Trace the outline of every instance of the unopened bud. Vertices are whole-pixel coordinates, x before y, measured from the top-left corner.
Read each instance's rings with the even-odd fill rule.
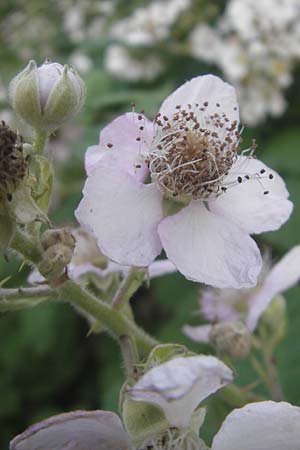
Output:
[[[46,62],[38,68],[35,62],[31,61],[26,68],[11,81],[9,91],[12,105],[16,113],[27,123],[38,130],[51,131],[57,128],[65,121],[79,112],[85,101],[86,90],[84,82],[74,70],[68,67],[55,62]]]
[[[42,247],[45,251],[42,260],[39,265],[38,268],[41,274],[51,282],[52,281],[57,279],[62,276],[66,267],[71,261],[75,245],[75,240],[68,229],[62,229],[60,230],[47,230],[44,234],[41,240]]]
[[[71,248],[73,250],[74,250],[75,244],[75,239],[72,234],[71,230],[68,228],[62,228],[60,229],[50,229],[45,231],[41,239],[41,243],[44,250],[47,250],[48,248],[53,246],[57,244],[61,244]]]
[[[234,358],[238,358],[242,359],[247,357],[251,349],[251,335],[249,331],[245,325],[240,321],[227,321],[214,325],[212,328],[209,335],[210,342],[214,345],[219,352],[224,353]]]
[[[27,171],[27,162],[23,152],[22,137],[17,133],[12,130],[2,121],[0,124],[0,202],[11,202],[13,194],[20,185],[24,179]]]

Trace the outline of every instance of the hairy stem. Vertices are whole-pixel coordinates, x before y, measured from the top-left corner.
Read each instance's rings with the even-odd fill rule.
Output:
[[[6,289],[0,289],[0,312],[14,311],[28,307],[33,307],[37,305],[42,302],[49,300],[53,298],[53,291],[47,285],[42,287],[28,288]]]
[[[135,342],[140,352],[147,355],[158,342],[146,333],[133,322],[129,320],[118,311],[113,309],[105,303],[80,286],[71,281],[68,281],[58,288],[59,297],[63,300],[68,302],[82,310],[93,317],[106,327],[108,332],[110,332],[113,336],[119,340],[122,336],[126,335],[132,338]]]
[[[122,282],[117,291],[112,301],[112,309],[119,310],[123,305],[127,303],[143,282],[145,278],[146,270],[144,269],[132,268]]]
[[[46,145],[48,137],[48,133],[43,131],[36,131],[35,136],[33,143],[34,148],[37,153],[42,154]]]

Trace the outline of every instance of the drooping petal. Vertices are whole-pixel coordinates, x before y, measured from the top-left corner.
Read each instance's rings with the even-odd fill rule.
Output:
[[[272,269],[265,279],[259,291],[254,294],[249,303],[249,311],[247,321],[247,326],[252,332],[256,327],[262,314],[267,308],[274,297],[295,285],[300,278],[300,247],[299,245],[292,248]]]
[[[10,444],[10,450],[124,450],[128,447],[128,438],[117,415],[108,411],[75,411],[73,412],[54,416],[30,427],[25,431],[13,439]]]
[[[228,415],[214,439],[211,450],[296,450],[300,448],[300,408],[291,405],[285,402],[278,403],[271,401],[262,402],[249,404],[240,409],[237,409]]]
[[[99,145],[90,147],[85,156],[85,165],[87,173],[90,174],[93,169],[98,166],[100,162],[108,167],[116,168],[126,171],[140,181],[144,180],[148,174],[148,169],[144,160],[153,137],[154,130],[153,125],[144,115],[135,113],[127,113],[120,116],[115,119],[101,131]]]
[[[262,265],[261,255],[256,244],[249,235],[224,217],[211,213],[202,202],[193,202],[177,214],[165,218],[159,226],[159,235],[168,257],[185,277],[193,281],[206,283],[219,288],[234,288],[251,287],[255,284]]]
[[[129,394],[134,401],[143,401],[155,404],[162,409],[170,425],[181,428],[187,426],[191,419],[193,412],[199,404],[203,400],[232,381],[232,372],[223,362],[212,356],[201,356],[181,357],[175,358],[165,363],[155,367],[145,374],[134,387],[129,390]]]
[[[209,341],[209,335],[212,328],[212,325],[204,325],[196,326],[184,325],[183,330],[184,334],[192,340],[196,342],[203,343],[208,343]]]
[[[163,103],[160,109],[160,113],[170,118],[177,111],[176,106],[180,106],[185,109],[188,109],[188,105],[190,104],[200,123],[204,124],[204,118],[216,113],[221,115],[225,113],[230,122],[235,121],[239,122],[239,109],[235,89],[227,83],[223,81],[218,77],[213,75],[205,75],[196,77],[185,83],[173,92]],[[198,109],[208,102],[204,112]],[[195,108],[195,105],[199,105],[200,106]]]
[[[228,190],[209,202],[209,206],[211,210],[229,219],[245,230],[250,233],[259,233],[267,231],[276,230],[288,220],[293,208],[293,204],[288,199],[289,194],[287,190],[284,182],[278,174],[260,161],[250,157],[241,156],[233,165],[226,178],[224,178],[223,184]]]
[[[148,270],[149,278],[151,279],[168,274],[170,274],[176,272],[177,270],[176,266],[173,263],[166,259],[161,259],[163,260],[158,260],[153,262],[149,267]]]
[[[75,213],[79,222],[93,233],[100,249],[107,257],[120,264],[138,266],[148,266],[161,251],[161,244],[157,231],[157,227],[163,216],[161,194],[153,184],[145,185],[138,183],[132,176],[122,171],[108,170],[104,167],[97,167],[87,179],[83,192],[84,196]]]

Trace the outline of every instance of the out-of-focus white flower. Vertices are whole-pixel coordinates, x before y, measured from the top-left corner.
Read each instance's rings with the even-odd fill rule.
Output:
[[[261,257],[257,246],[248,234],[278,229],[288,218],[292,210],[285,184],[278,174],[253,157],[239,156],[238,106],[234,89],[217,77],[209,75],[194,78],[179,88],[164,101],[153,124],[141,114],[129,113],[117,118],[101,132],[99,145],[89,148],[86,154],[86,168],[88,176],[83,192],[84,196],[75,214],[79,222],[93,232],[103,253],[117,263],[141,267],[149,265],[164,248],[170,261],[189,279],[222,288],[229,287],[239,288],[255,286],[262,265]]]
[[[266,266],[261,276],[258,284],[255,288],[240,290],[225,289],[221,291],[216,289],[205,289],[202,294],[200,300],[200,307],[203,317],[207,320],[213,323],[217,323],[227,321],[241,320],[246,323],[249,330],[253,332],[257,326],[261,317],[275,297],[283,293],[297,283],[300,278],[300,246],[295,246],[276,264],[271,268]],[[184,329],[185,334],[193,340],[199,342],[208,342],[213,325],[192,326],[186,325]]]
[[[191,423],[193,412],[202,401],[232,381],[232,372],[224,363],[212,356],[201,356],[196,356],[175,358],[150,370],[131,388],[127,391],[127,395],[135,402],[146,402],[158,406],[162,411],[167,421],[167,428],[164,436],[165,442],[169,444],[169,448],[179,448],[183,450],[195,450],[202,448],[200,439],[193,430]],[[120,420],[116,414],[106,411],[95,411],[91,412],[77,411],[66,414],[58,415],[32,426],[12,441],[10,445],[10,450],[31,450],[41,448],[45,450],[60,450],[72,443],[72,450],[121,450],[125,449],[140,450],[147,448],[160,449],[161,434],[147,438],[146,442],[139,443],[131,442],[131,438],[124,429]]]
[[[150,3],[148,5],[135,9],[132,15],[117,22],[111,27],[111,36],[116,39],[131,46],[149,46],[168,37],[169,30],[173,23],[176,21],[180,14],[190,6],[191,2],[190,0],[166,0],[163,2],[157,0]]]
[[[242,119],[253,125],[264,119],[267,115],[278,116],[284,112],[286,105],[283,95],[283,90],[292,82],[292,71],[295,64],[299,59],[300,37],[299,25],[300,15],[300,6],[298,0],[268,0],[260,2],[254,2],[250,0],[232,0],[227,3],[226,9],[214,28],[201,24],[194,29],[190,36],[190,50],[193,56],[219,66],[222,70],[226,79],[236,87],[241,106]]]
[[[82,73],[85,73],[89,71],[92,67],[93,63],[92,61],[87,55],[80,51],[77,51],[71,54],[70,61],[71,65],[77,70]]]
[[[139,80],[150,81],[156,77],[162,70],[164,66],[159,58],[153,55],[145,56],[142,61],[132,57],[127,49],[121,45],[117,44],[112,44],[107,49],[104,58],[104,65],[107,70],[117,78],[124,79],[131,81],[137,81]]]
[[[220,429],[213,439],[211,450],[283,450],[295,450],[299,448],[300,436],[300,408],[285,402],[262,401],[262,402],[249,404],[240,409],[236,409],[227,416]]]

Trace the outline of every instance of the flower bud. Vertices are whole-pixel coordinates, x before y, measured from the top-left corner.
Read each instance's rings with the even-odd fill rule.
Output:
[[[3,122],[0,123],[0,202],[12,201],[12,195],[20,185],[25,178],[27,167],[27,162],[23,152],[22,137],[17,133],[12,130]]]
[[[38,268],[41,274],[50,282],[54,282],[62,276],[66,267],[70,262],[72,257],[75,245],[75,240],[68,229],[61,229],[59,230],[47,230],[44,234],[41,240],[41,244],[44,250],[42,261],[39,264]]]
[[[59,127],[62,123],[78,113],[84,103],[85,99],[86,91],[84,83],[75,70],[55,62],[46,62],[38,68],[35,62],[31,61],[26,68],[11,81],[9,91],[12,106],[17,114],[27,123],[36,129],[43,131],[51,131]]]
[[[224,353],[234,358],[240,358],[242,359],[248,356],[251,349],[251,335],[249,331],[245,325],[240,321],[226,321],[220,323],[213,326],[210,332],[209,337],[210,342],[214,345],[219,352]]]

